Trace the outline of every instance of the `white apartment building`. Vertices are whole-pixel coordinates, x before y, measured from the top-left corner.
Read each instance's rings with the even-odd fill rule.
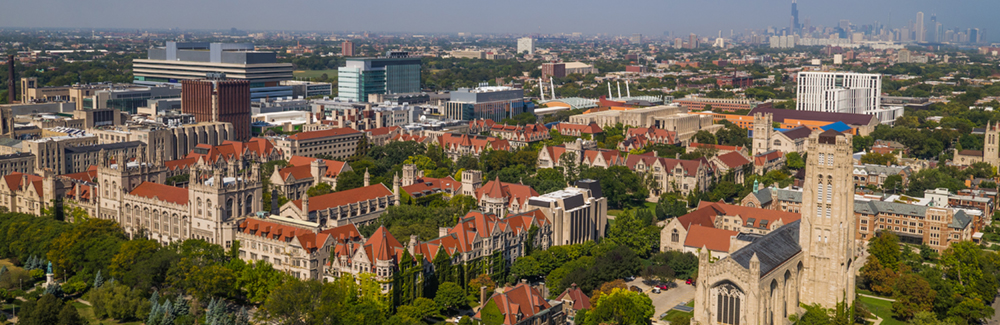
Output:
[[[863,73],[803,71],[798,73],[798,78],[796,110],[857,114],[876,115],[882,124],[891,124],[903,114],[903,107],[882,107],[881,99],[882,74],[867,74]]]
[[[529,37],[526,37],[517,39],[517,54],[522,54],[526,52],[530,55],[534,55],[534,40]]]

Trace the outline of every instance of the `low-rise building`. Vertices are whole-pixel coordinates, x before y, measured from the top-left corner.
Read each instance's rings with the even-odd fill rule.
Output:
[[[712,164],[706,158],[700,158],[696,160],[686,160],[658,157],[653,153],[646,153],[642,154],[633,154],[628,156],[625,162],[625,166],[637,173],[652,175],[653,185],[650,190],[650,197],[659,197],[662,193],[674,191],[686,195],[692,191],[707,189],[710,183],[716,181],[717,173]]]
[[[280,169],[276,169],[270,178],[273,188],[290,200],[300,200],[309,188],[323,183],[328,184],[335,189],[337,185],[337,180],[340,174],[347,171],[353,171],[346,162],[299,156],[294,156],[290,159],[287,167]]]
[[[899,175],[903,180],[896,189],[882,189],[886,191],[900,191],[907,188],[910,177],[913,174],[909,167],[903,166],[886,166],[870,164],[855,165],[853,174],[854,184],[856,188],[861,188],[871,186],[882,188],[888,176]]]
[[[490,119],[481,119],[469,121],[469,133],[474,134],[487,133],[492,136],[507,140],[516,148],[520,148],[526,146],[531,143],[545,140],[550,138],[549,130],[543,124],[531,124],[522,126],[518,125],[513,125],[499,124]]]
[[[748,111],[758,107],[771,107],[771,102],[760,102],[750,99],[718,98],[685,97],[674,100],[674,102],[690,110],[695,111],[710,110],[714,112],[727,112]]]
[[[669,250],[689,252],[697,254],[699,249],[706,247],[712,251],[712,256],[721,258],[741,248],[755,239],[792,222],[798,221],[801,217],[799,213],[779,211],[771,211],[766,209],[715,202],[716,203],[703,202],[698,209],[685,215],[670,220],[661,231],[661,250]]]
[[[550,304],[539,290],[530,286],[523,282],[515,286],[498,289],[482,306],[495,305],[503,317],[501,324],[506,325],[528,324],[537,325],[562,325],[566,323],[566,314],[562,303]],[[472,317],[479,321],[483,320],[482,311],[488,307],[484,307]]]
[[[763,175],[773,170],[779,170],[784,167],[787,159],[782,151],[771,150],[756,155],[753,157],[754,165],[754,173],[758,175]]]
[[[350,223],[364,225],[373,222],[385,211],[388,206],[398,204],[398,193],[391,192],[384,184],[379,183],[363,187],[316,196],[311,198],[307,195],[303,195],[302,199],[290,201],[280,208],[280,217],[316,224],[325,229],[331,227],[343,225]]]
[[[539,209],[552,225],[551,236],[551,245],[555,246],[576,244],[590,241],[595,242],[599,241],[604,237],[607,221],[607,198],[603,197],[599,183],[593,180],[581,180],[573,187],[568,187],[562,190],[528,198],[528,209]]]
[[[532,188],[526,185],[501,182],[498,176],[495,180],[487,182],[485,185],[475,190],[475,196],[481,209],[485,212],[500,215],[523,213],[532,208],[527,204],[530,197],[538,196],[538,193]]]
[[[360,140],[365,134],[350,128],[336,128],[336,129],[302,132],[287,136],[270,137],[268,138],[284,155],[286,159],[291,159],[292,156],[321,157],[332,159],[345,159],[354,155]]]
[[[515,149],[508,140],[498,138],[490,136],[484,136],[461,134],[445,133],[433,139],[441,147],[449,158],[456,161],[463,156],[479,157],[485,150],[491,150],[514,151]]]
[[[603,133],[603,131],[600,126],[593,122],[585,125],[566,123],[560,123],[553,126],[553,129],[565,136],[572,136],[585,138],[585,140],[594,140],[595,135]]]
[[[333,249],[338,241],[357,242],[360,237],[356,227],[352,224],[320,231],[319,229],[273,220],[250,217],[241,221],[236,229],[234,238],[240,241],[239,258],[249,262],[264,261],[270,263],[273,268],[297,279],[306,280],[321,280]]]

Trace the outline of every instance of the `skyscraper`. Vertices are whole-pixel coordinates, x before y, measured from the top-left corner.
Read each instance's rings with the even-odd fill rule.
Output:
[[[791,32],[794,34],[798,34],[800,25],[799,26],[799,21],[797,5],[797,0],[793,0],[791,6]]]
[[[217,75],[219,79],[197,80],[181,80],[182,88],[181,107],[182,113],[194,115],[197,122],[227,122],[233,125],[234,134],[232,138],[236,141],[247,141],[250,137],[251,105],[250,100],[250,82],[246,80],[224,80],[225,75]]]
[[[635,33],[630,37],[629,42],[634,45],[641,45],[642,35],[638,33]]]
[[[350,57],[355,55],[355,46],[353,42],[348,40],[343,41],[341,47],[342,52],[342,56],[346,57]]]
[[[529,55],[533,55],[534,51],[534,40],[530,37],[525,37],[517,39],[517,54],[522,54],[526,53]]]
[[[925,34],[924,21],[924,12],[918,12],[916,16],[916,22],[915,26],[916,40],[918,42],[926,42]]]

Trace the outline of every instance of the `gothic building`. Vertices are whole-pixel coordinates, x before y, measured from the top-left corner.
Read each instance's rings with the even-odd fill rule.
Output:
[[[802,202],[801,219],[774,230],[722,259],[712,258],[707,248],[699,252],[699,280],[696,287],[694,322],[701,324],[783,324],[790,314],[800,314],[799,304],[818,304],[825,308],[833,308],[840,302],[853,298],[855,287],[855,252],[852,180],[851,137],[834,131],[814,132],[807,141],[808,162]]]

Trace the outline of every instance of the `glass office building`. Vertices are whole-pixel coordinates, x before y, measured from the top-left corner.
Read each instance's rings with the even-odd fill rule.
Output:
[[[392,94],[420,92],[421,68],[421,59],[417,57],[411,57],[405,52],[389,52],[386,57],[374,58],[348,58],[345,67],[338,68],[338,97],[347,98],[361,102],[367,102],[369,94]]]

